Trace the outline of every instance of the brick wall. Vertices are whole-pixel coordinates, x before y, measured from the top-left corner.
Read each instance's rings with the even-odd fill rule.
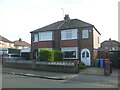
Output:
[[[83,48],[84,50],[85,48],[90,50],[91,58],[91,65],[93,61],[93,32],[92,28],[85,28],[83,29],[78,29],[81,31],[79,32],[80,38],[79,46],[80,48],[80,54]],[[88,31],[89,33],[89,38],[85,39],[82,38],[82,30],[90,30]]]
[[[42,42],[38,42],[38,48],[52,48],[53,46],[53,42],[51,41],[44,41]]]
[[[60,46],[63,47],[78,47],[78,40],[61,40],[60,42]]]
[[[43,62],[35,63],[35,64],[31,62],[32,63],[23,63],[25,62],[21,63],[19,61],[13,62],[8,62],[10,61],[6,62],[4,60],[3,67],[21,68],[22,69],[33,69],[38,70],[42,71],[40,70],[47,71],[57,72],[72,73],[78,73],[79,71],[79,65],[77,64],[80,64],[76,61],[65,61],[59,62],[61,61],[57,62]]]

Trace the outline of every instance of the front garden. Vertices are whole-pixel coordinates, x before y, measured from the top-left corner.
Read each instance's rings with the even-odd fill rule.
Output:
[[[72,73],[78,73],[79,71],[79,62],[77,61],[63,61],[63,53],[61,51],[55,50],[43,49],[39,51],[39,57],[37,61],[33,60],[31,61],[15,60],[13,61],[7,60],[3,62],[3,66],[8,67],[18,68],[27,69],[31,69],[43,71],[50,71],[57,72]]]

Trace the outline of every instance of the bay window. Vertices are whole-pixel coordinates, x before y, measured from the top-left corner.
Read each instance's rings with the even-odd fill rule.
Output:
[[[63,51],[64,59],[78,59],[78,48],[76,47],[64,47],[62,48],[61,49],[62,53]]]

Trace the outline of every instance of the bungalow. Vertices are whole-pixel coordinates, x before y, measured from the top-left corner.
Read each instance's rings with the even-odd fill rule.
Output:
[[[84,62],[86,65],[90,66],[92,64],[95,57],[94,51],[94,47],[96,49],[100,47],[100,45],[99,38],[101,34],[99,32],[95,27],[95,26],[86,22],[82,21],[78,19],[71,19],[70,20],[69,15],[65,15],[64,20],[53,23],[44,27],[38,29],[31,32],[31,55],[33,59],[35,55],[36,56],[38,51],[44,48],[50,49],[54,49],[61,50],[64,54],[64,60],[76,60]]]

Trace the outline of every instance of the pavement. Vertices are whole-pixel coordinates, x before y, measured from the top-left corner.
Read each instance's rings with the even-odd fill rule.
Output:
[[[3,69],[2,67],[2,73],[6,73],[10,74],[19,75],[32,77],[43,78],[49,79],[60,80],[68,80],[72,79],[70,80],[75,79],[77,78],[75,77],[80,78],[81,75],[85,76],[85,75],[89,76],[87,75],[92,76],[90,75],[95,76],[100,76],[105,77],[107,76],[104,76],[104,68],[96,67],[88,67],[84,69],[80,69],[80,72],[77,74],[67,73],[63,73],[49,72],[44,71],[32,70],[19,69],[9,68],[4,67]],[[109,74],[111,75],[107,77],[115,77],[118,78],[118,71],[120,70],[116,69],[113,69],[111,74]]]
[[[6,67],[2,68],[2,72],[5,73],[17,75],[26,76],[32,77],[43,78],[49,79],[60,80],[64,80],[70,78],[71,78],[78,75],[79,74],[62,73],[50,72],[43,71],[33,70],[17,69],[11,68],[4,68]]]

